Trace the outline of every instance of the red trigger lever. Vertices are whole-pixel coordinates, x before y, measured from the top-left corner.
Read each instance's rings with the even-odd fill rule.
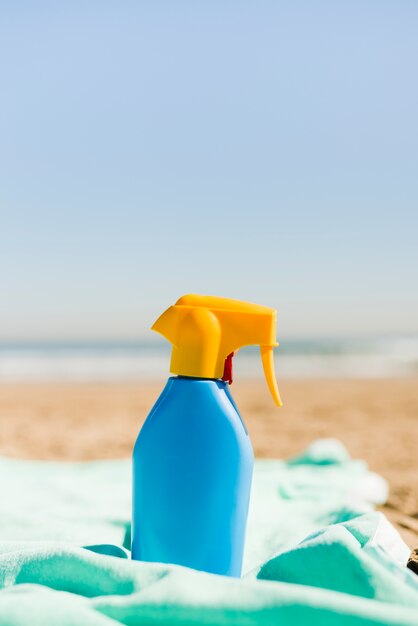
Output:
[[[227,382],[231,385],[233,381],[233,367],[232,360],[234,355],[234,351],[226,357],[224,366],[224,370],[222,378],[222,380]]]

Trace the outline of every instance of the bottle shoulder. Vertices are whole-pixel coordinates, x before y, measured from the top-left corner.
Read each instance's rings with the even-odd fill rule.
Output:
[[[187,432],[199,430],[203,433],[207,431],[220,433],[228,431],[236,431],[237,436],[248,436],[246,429],[240,414],[227,388],[227,384],[222,381],[215,380],[174,377],[168,380],[165,387],[150,412],[142,428],[139,437],[146,435],[154,424],[154,431],[178,431]]]

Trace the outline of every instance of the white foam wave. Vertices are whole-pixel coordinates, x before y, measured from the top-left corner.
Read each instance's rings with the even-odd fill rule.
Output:
[[[48,349],[42,348],[0,348],[0,382],[81,381],[115,381],[151,379],[163,379],[168,375],[169,359],[169,348],[158,345],[154,347],[119,348],[111,349],[86,348]],[[279,350],[276,356],[276,369],[279,378],[316,377],[343,377],[366,378],[396,377],[418,375],[418,338],[413,337],[352,342],[347,341],[329,344],[296,342],[287,349]],[[234,360],[235,376],[258,377],[263,376],[258,351],[242,350]]]

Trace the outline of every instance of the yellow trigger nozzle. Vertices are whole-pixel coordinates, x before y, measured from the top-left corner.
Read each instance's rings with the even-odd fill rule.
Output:
[[[180,375],[200,378],[232,380],[231,362],[233,353],[243,346],[259,345],[266,380],[274,401],[278,406],[282,406],[274,371],[273,348],[278,345],[276,341],[276,311],[272,308],[232,299],[190,294],[182,297],[162,314],[153,325],[152,329],[161,334],[173,344],[170,368],[171,373]]]

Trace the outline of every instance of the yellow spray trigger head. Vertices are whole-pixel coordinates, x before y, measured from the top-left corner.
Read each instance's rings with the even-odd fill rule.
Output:
[[[151,328],[164,336],[173,345],[170,369],[171,373],[185,376],[214,379],[223,378],[226,361],[230,364],[231,354],[242,347],[250,345],[259,345],[264,371],[268,386],[275,402],[278,406],[282,405],[277,386],[274,369],[273,348],[278,345],[276,341],[276,311],[271,308],[232,299],[190,294],[182,297],[162,314]]]

